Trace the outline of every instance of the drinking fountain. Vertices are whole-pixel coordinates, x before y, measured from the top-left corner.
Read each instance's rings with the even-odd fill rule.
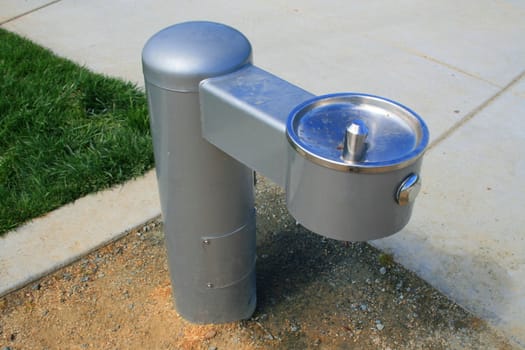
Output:
[[[423,120],[412,110],[394,101],[373,95],[357,93],[339,93],[316,96],[252,64],[252,48],[246,37],[234,28],[214,22],[195,21],[177,24],[161,30],[148,40],[142,52],[142,58],[169,267],[176,309],[187,320],[197,323],[220,323],[249,318],[255,309],[256,301],[255,269],[256,248],[253,174],[255,170],[285,189],[287,207],[294,218],[305,227],[326,237],[347,241],[365,241],[386,237],[402,229],[408,222],[421,185],[420,172],[423,155],[429,140],[428,130]]]

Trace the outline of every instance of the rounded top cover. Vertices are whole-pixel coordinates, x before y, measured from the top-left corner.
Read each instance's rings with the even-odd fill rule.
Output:
[[[165,28],[150,38],[145,45],[142,52],[142,58],[144,75],[147,82],[165,89],[184,92],[189,91],[197,91],[199,83],[204,79],[232,72],[247,64],[251,63],[252,55],[251,45],[245,36],[235,29],[226,25],[212,22],[195,21],[181,23]]]
[[[413,163],[422,156],[428,144],[429,134],[426,124],[415,112],[396,102],[378,96],[355,93],[340,93],[316,97],[301,104],[292,111],[287,121],[287,138],[292,147],[301,155],[319,165],[337,170],[349,172],[384,172],[405,167]],[[345,147],[345,135],[348,127],[354,123],[364,124],[368,132],[366,137],[363,154],[358,160],[348,160],[343,157],[343,151]]]

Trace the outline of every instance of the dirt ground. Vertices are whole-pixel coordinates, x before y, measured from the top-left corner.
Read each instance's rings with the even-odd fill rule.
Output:
[[[42,349],[202,349],[206,350],[249,349],[516,349],[482,320],[473,316],[395,262],[395,257],[382,253],[365,243],[346,243],[330,240],[309,232],[295,223],[286,211],[282,192],[262,179],[257,186],[258,238],[257,284],[258,305],[252,319],[220,325],[193,325],[181,318],[173,307],[161,222],[155,221],[133,231],[123,238],[46,277],[0,299],[0,350]]]

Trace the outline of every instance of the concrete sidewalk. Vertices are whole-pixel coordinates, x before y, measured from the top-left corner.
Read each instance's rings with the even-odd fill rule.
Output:
[[[394,254],[395,259],[472,312],[487,320],[525,348],[525,218],[522,201],[525,196],[525,161],[523,157],[525,146],[525,28],[525,2],[476,0],[422,3],[409,0],[395,3],[384,0],[373,2],[334,1],[329,4],[310,0],[289,2],[259,1],[233,3],[224,1],[108,1],[98,0],[26,1],[6,0],[0,6],[2,28],[21,34],[61,55],[99,72],[128,79],[142,85],[140,54],[145,41],[158,30],[178,22],[201,19],[223,22],[237,28],[249,38],[254,48],[254,60],[257,65],[316,94],[344,91],[355,91],[380,95],[399,101],[417,111],[428,122],[432,142],[423,166],[424,186],[411,221],[403,231],[389,238],[372,242],[376,246]],[[157,189],[153,174],[142,183],[126,185],[130,197],[120,197],[113,192],[97,194],[96,213],[84,208],[87,198],[57,211],[73,219],[56,219],[56,226],[46,226],[47,216],[0,239],[0,293],[10,290],[20,282],[20,266],[31,276],[38,276],[72,258],[71,248],[65,249],[62,258],[50,258],[46,235],[60,226],[53,239],[66,247],[78,246],[77,255],[85,247],[83,239],[89,236],[91,249],[158,213]],[[125,209],[117,217],[112,211],[131,201],[137,211]],[[79,222],[90,222],[97,227],[83,229]],[[27,243],[18,242],[16,236],[26,234]],[[37,249],[27,246],[32,242],[38,242]]]

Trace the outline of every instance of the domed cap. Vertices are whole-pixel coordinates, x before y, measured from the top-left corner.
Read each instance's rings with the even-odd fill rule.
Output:
[[[222,24],[211,22],[198,21],[178,24],[163,29],[148,40],[142,52],[142,58],[144,75],[147,82],[169,90],[182,91],[197,91],[199,83],[204,79],[232,72],[247,64],[251,63],[251,45],[245,36],[234,28]]]

